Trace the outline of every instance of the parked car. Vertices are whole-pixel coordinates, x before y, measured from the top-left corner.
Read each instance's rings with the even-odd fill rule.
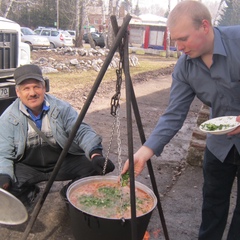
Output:
[[[92,32],[90,33],[96,46],[98,46],[102,48],[105,46],[104,36],[101,34],[96,32]],[[83,36],[83,41],[84,39],[85,43],[89,43],[88,33],[85,33]]]
[[[38,28],[40,29],[35,29],[34,32],[39,35],[47,37],[50,42],[50,48],[67,47],[67,46],[72,47],[74,46],[73,41],[73,39],[68,31],[54,29],[52,28]]]
[[[48,38],[41,36],[37,35],[34,31],[29,28],[25,27],[21,27],[21,41],[25,43],[29,44],[31,50],[36,49],[44,48],[48,48],[50,47],[50,43],[48,39]]]
[[[73,43],[75,44],[76,40],[76,31],[74,30],[66,30],[69,32],[73,39]]]

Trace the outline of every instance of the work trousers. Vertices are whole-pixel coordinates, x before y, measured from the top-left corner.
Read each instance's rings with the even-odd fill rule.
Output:
[[[74,155],[68,154],[63,161],[59,170],[56,176],[55,181],[59,181],[74,180],[89,176],[97,175],[97,172],[92,168],[92,163],[86,156],[82,155]],[[44,167],[42,170],[36,169],[20,162],[14,165],[15,169],[14,168],[15,175],[17,179],[17,182],[13,184],[13,191],[19,190],[44,181],[48,181],[53,171],[44,171]]]
[[[199,240],[221,240],[226,226],[229,210],[230,201],[230,197],[234,180],[237,179],[237,197],[236,204],[229,230],[227,240],[240,240],[240,171],[240,156],[235,146],[233,146],[223,163],[218,159],[206,148],[204,159],[203,170],[204,177],[203,194],[202,217],[202,221],[199,232]]]

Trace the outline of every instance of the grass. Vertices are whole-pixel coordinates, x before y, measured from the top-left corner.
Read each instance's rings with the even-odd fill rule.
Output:
[[[59,91],[68,91],[74,88],[80,89],[90,84],[92,85],[96,79],[99,73],[93,70],[88,70],[90,71],[74,72],[71,73],[67,72],[51,73],[46,75],[50,80],[50,93],[53,88],[55,93]],[[158,69],[167,67],[177,59],[171,58],[167,59],[159,56],[151,55],[145,55],[143,56],[138,56],[139,65],[134,67],[130,67],[130,74],[132,78],[136,75],[146,72],[158,70]],[[116,79],[116,69],[108,69],[105,73],[104,78],[103,76],[102,82],[108,82]]]

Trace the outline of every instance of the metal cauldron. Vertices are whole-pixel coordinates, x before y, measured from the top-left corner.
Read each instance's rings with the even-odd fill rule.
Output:
[[[78,209],[72,204],[70,200],[71,192],[83,185],[87,183],[95,182],[96,180],[103,181],[114,182],[118,181],[118,177],[114,176],[94,176],[92,177],[87,177],[74,182],[69,187],[67,191],[67,196],[69,203],[69,207],[71,223],[73,234],[76,240],[95,240],[99,239],[110,240],[131,240],[131,219],[118,219],[104,218],[88,214],[82,209]],[[136,218],[137,224],[137,239],[142,240],[143,238],[149,222],[153,211],[157,203],[157,199],[153,191],[144,185],[138,182],[135,182],[135,187],[140,189],[151,196],[153,199],[153,205],[152,209],[143,215]]]

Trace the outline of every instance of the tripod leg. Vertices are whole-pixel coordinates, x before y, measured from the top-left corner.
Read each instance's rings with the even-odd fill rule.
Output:
[[[130,84],[128,84],[131,97],[131,101],[134,112],[135,117],[137,124],[140,137],[142,144],[146,141],[146,140],[143,128],[139,111],[134,91],[133,87],[129,70],[129,66],[128,47],[124,47],[124,73],[127,81],[127,78],[129,83]],[[157,204],[158,210],[160,217],[161,223],[163,228],[164,234],[166,240],[169,240],[169,237],[163,212],[158,191],[156,182],[153,169],[152,166],[151,159],[147,160],[147,165],[150,176],[151,181],[153,188],[153,190],[157,198]],[[129,41],[125,41],[125,46],[129,46],[126,43],[127,42]],[[125,37],[128,38],[128,36]]]
[[[158,211],[160,216],[161,222],[163,228],[164,234],[166,240],[169,240],[169,237],[166,224],[165,219],[162,208],[160,200],[160,195],[159,195],[156,182],[152,165],[151,160],[150,158],[147,162],[147,165],[151,181],[153,189],[154,192],[157,198],[157,203]],[[146,141],[144,132],[142,124],[138,107],[132,84],[131,85],[131,89],[132,105],[135,117],[137,124],[140,137],[142,144]]]

